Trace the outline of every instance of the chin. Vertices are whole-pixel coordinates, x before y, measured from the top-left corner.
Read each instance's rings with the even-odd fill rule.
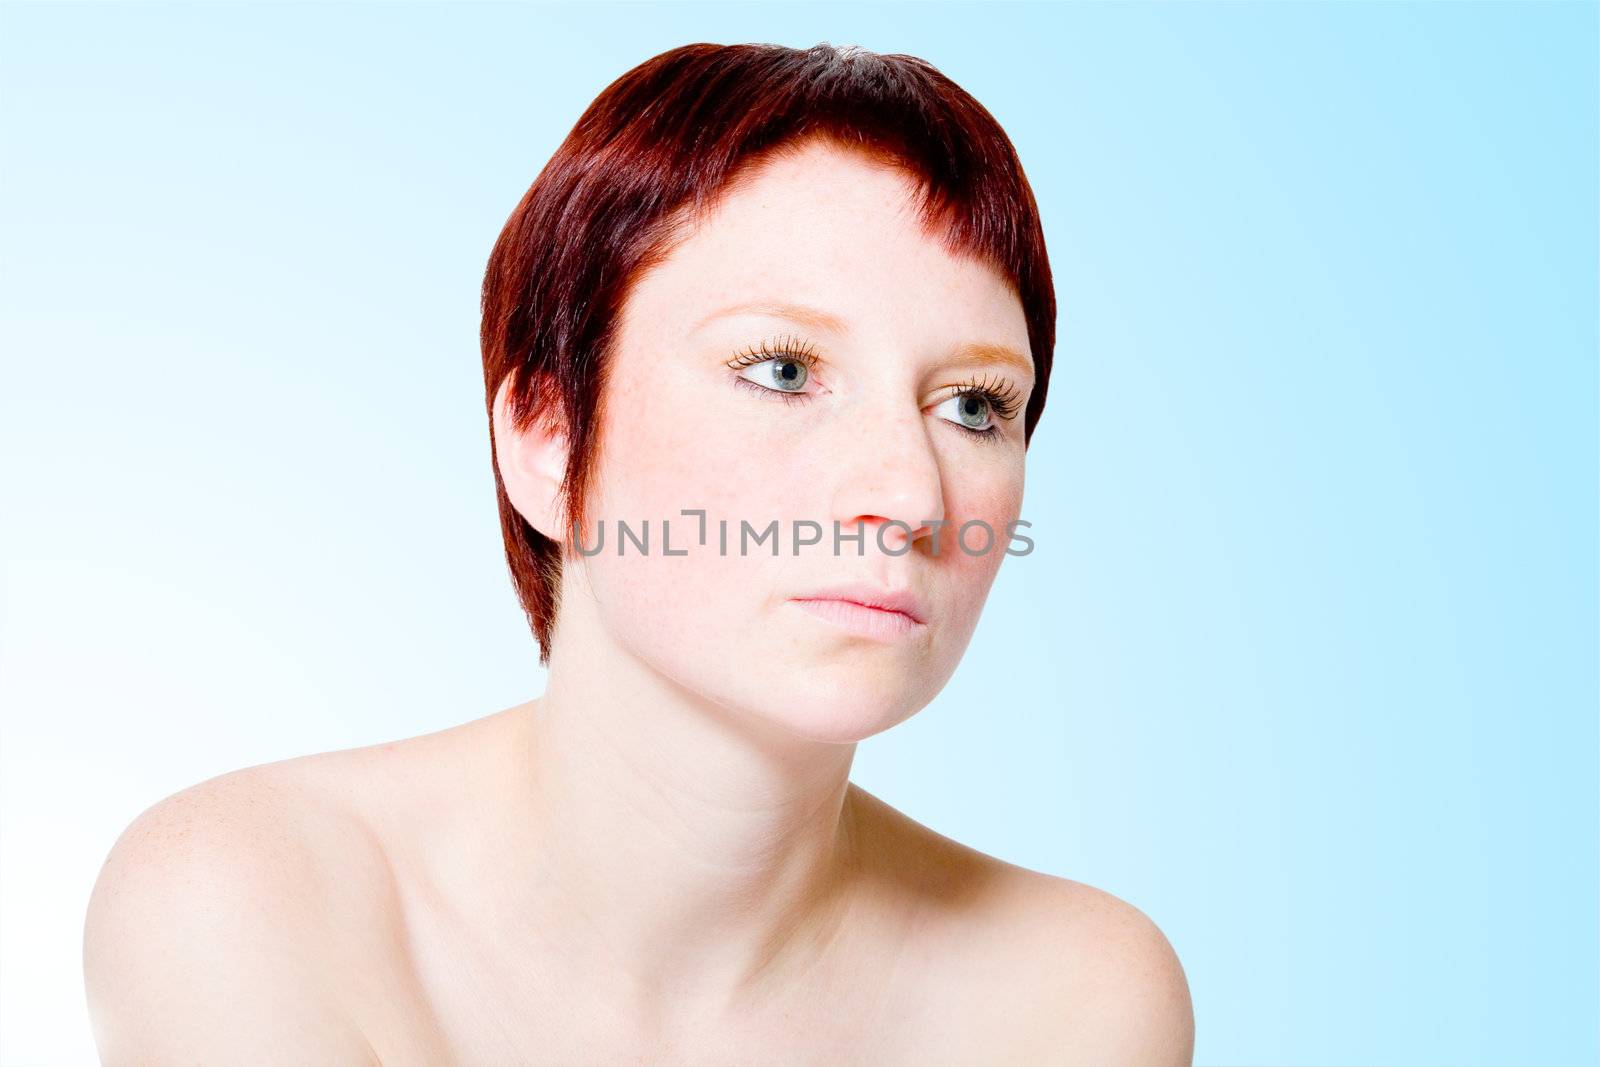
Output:
[[[823,743],[848,744],[858,742],[893,727],[913,715],[928,703],[912,680],[887,671],[872,676],[862,672],[815,670],[806,676],[771,680],[751,697],[750,712],[796,736]]]

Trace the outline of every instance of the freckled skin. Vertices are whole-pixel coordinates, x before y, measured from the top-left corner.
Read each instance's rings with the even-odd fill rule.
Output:
[[[546,688],[540,698],[430,735],[250,768],[196,786],[141,815],[107,860],[86,922],[86,976],[98,1041],[108,1063],[235,1062],[269,1048],[280,1062],[472,1066],[511,1063],[746,1064],[843,1064],[1056,1064],[1175,1067],[1191,1062],[1194,1026],[1186,982],[1169,944],[1141,912],[1087,885],[1008,864],[941,836],[848,782],[855,744],[923,709],[947,682],[969,642],[1023,502],[1023,419],[1031,373],[950,363],[957,346],[977,342],[1029,353],[1023,307],[1009,284],[986,265],[951,255],[916,222],[906,177],[856,155],[816,144],[757,173],[636,286],[622,314],[602,411],[601,454],[588,514],[607,523],[605,551],[566,565]],[[845,581],[915,590],[928,625],[901,641],[866,640],[796,607],[789,598]],[[510,500],[540,530],[565,539],[555,489],[566,460],[558,435],[512,433],[497,413],[496,453]],[[798,343],[818,359],[799,401],[760,391],[775,365],[728,366],[760,343]],[[963,427],[955,392],[977,377],[1010,393],[1016,412],[989,441]],[[710,313],[755,299],[825,309],[839,328],[745,313],[701,323]],[[616,555],[616,519],[650,523],[650,554]],[[961,552],[956,529],[978,519],[997,532],[989,553]],[[740,519],[761,530],[777,519],[782,542],[737,554]],[[821,524],[824,540],[794,555],[788,536],[798,518]],[[864,544],[833,554],[833,522],[863,524]],[[687,508],[707,511],[708,545],[699,547]],[[661,519],[688,556],[662,554]],[[718,520],[728,520],[732,553],[717,553]],[[946,520],[936,551],[929,520]]]
[[[622,645],[666,675],[724,705],[818,739],[852,742],[887,729],[925,706],[945,684],[965,650],[1008,543],[1007,524],[1020,516],[1024,479],[1022,408],[1033,381],[1007,368],[982,368],[977,376],[1011,383],[1019,405],[996,443],[979,441],[960,425],[954,392],[976,373],[949,360],[959,342],[986,341],[1029,353],[1025,318],[1016,292],[997,272],[975,260],[954,257],[922,230],[912,208],[909,178],[861,157],[820,146],[771,167],[727,198],[705,224],[637,285],[624,309],[606,397],[603,486],[591,498],[594,517],[652,518],[652,555],[615,557],[615,523],[608,523],[608,551],[583,562],[606,626]],[[910,585],[924,598],[930,623],[917,640],[884,644],[843,635],[785,602],[788,598],[834,582],[859,579],[876,585]],[[825,361],[806,378],[802,403],[736,386],[735,376],[772,383],[771,365],[730,370],[727,362],[752,347],[798,339]],[[742,314],[695,327],[710,312],[760,298],[825,308],[848,324],[840,335],[769,315]],[[957,548],[958,525],[975,518],[997,531],[993,549],[977,556]],[[773,559],[769,542],[737,555],[739,519],[759,530],[779,519],[780,556]],[[928,519],[946,519],[935,557],[932,537],[924,534],[901,556],[906,530],[889,526],[880,551],[876,531],[889,518],[921,531]],[[791,531],[796,518],[819,523],[823,540],[794,556]],[[681,559],[658,555],[661,518],[672,519],[673,547],[692,551]],[[866,543],[833,547],[833,520],[848,534],[862,521]],[[692,544],[697,522],[684,508],[706,508],[708,547]],[[716,553],[718,519],[728,519],[729,556]],[[981,529],[972,529],[967,543],[981,547]]]

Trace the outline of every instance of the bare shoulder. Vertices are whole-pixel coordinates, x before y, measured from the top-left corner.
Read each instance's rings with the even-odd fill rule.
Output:
[[[102,1062],[369,1063],[377,1061],[343,1006],[350,976],[341,946],[380,936],[369,916],[383,913],[384,854],[366,827],[340,804],[325,775],[337,761],[318,756],[233,771],[185,789],[142,811],[115,841],[99,872],[89,901],[83,933],[83,966],[90,1014]]]
[[[1024,868],[955,842],[868,796],[860,802],[899,844],[889,852],[918,858],[902,861],[932,893],[919,934],[926,947],[925,973],[945,985],[944,995],[935,995],[948,1019],[986,1019],[982,1035],[961,1053],[996,1062],[1188,1067],[1193,1058],[1194,1019],[1186,974],[1170,941],[1152,919],[1133,904],[1085,883]],[[953,1032],[941,1037],[945,1048],[966,1038]]]
[[[1026,871],[1020,877],[1016,928],[1032,932],[1040,994],[1036,1004],[1036,1025],[1027,1039],[1042,1057],[1070,1046],[1074,1059],[1096,1064],[1159,1067],[1187,1067],[1193,1062],[1194,1018],[1187,976],[1169,939],[1147,914],[1128,902],[1082,882]]]

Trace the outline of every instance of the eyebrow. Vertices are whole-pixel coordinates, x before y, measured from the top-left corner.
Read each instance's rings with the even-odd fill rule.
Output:
[[[843,319],[825,310],[807,305],[769,301],[752,301],[729,306],[710,313],[694,325],[696,330],[716,319],[742,314],[754,314],[785,318],[819,331],[838,333],[846,333],[847,325]]]
[[[752,301],[721,308],[707,315],[694,325],[696,330],[717,319],[743,314],[751,314],[784,318],[816,331],[840,334],[847,332],[847,323],[837,315],[814,306],[773,301]],[[966,342],[956,347],[951,357],[957,362],[964,364],[1001,364],[1028,379],[1034,374],[1033,361],[1009,346],[987,342]]]
[[[954,354],[955,361],[959,363],[977,365],[1000,364],[1008,367],[1015,373],[1026,379],[1032,379],[1034,372],[1032,360],[1021,355],[1014,349],[1008,346],[982,342],[968,342],[957,347]]]

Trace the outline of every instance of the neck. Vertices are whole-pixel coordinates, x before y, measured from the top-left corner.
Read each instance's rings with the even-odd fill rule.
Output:
[[[552,656],[545,695],[520,709],[524,779],[517,788],[537,868],[522,905],[563,931],[575,970],[621,986],[613,991],[641,1006],[670,986],[672,1002],[734,1012],[817,962],[838,933],[848,899],[844,891],[857,868],[857,835],[848,774],[856,746],[801,738],[751,713],[722,707],[678,685],[609,640],[602,627],[583,627],[584,616],[571,610]]]

